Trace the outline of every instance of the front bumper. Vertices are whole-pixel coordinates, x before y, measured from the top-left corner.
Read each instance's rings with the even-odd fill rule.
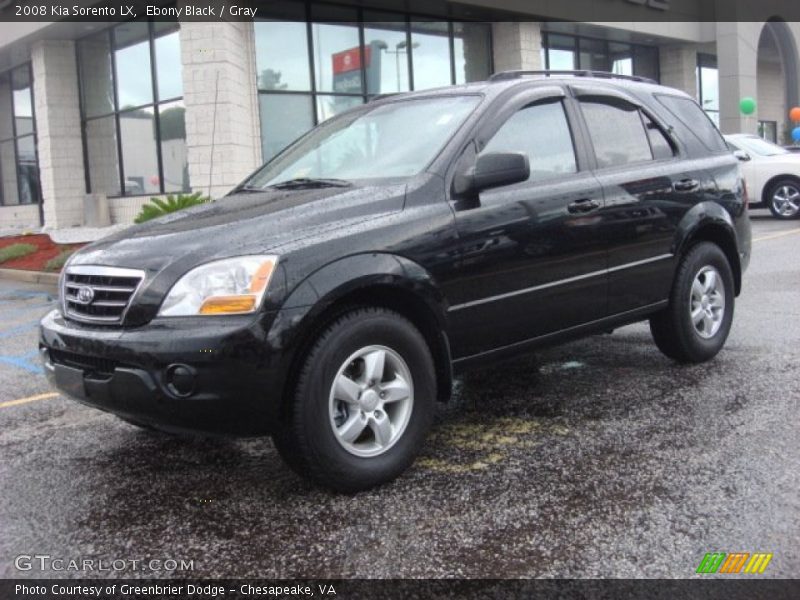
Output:
[[[64,319],[57,310],[43,317],[40,327],[40,352],[45,371],[52,384],[67,395],[85,404],[162,429],[240,435],[260,435],[270,433],[282,395],[284,368],[281,352],[269,344],[267,332],[276,315],[155,319],[146,326],[132,329],[113,329],[83,326]]]

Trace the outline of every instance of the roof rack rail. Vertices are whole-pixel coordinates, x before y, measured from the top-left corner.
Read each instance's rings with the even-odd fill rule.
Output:
[[[620,79],[648,83],[658,83],[652,79],[640,76],[617,74],[603,71],[585,70],[509,70],[496,73],[490,76],[488,81],[492,82],[519,79],[529,76],[541,76],[548,77],[554,75],[569,75],[579,77],[615,79]]]

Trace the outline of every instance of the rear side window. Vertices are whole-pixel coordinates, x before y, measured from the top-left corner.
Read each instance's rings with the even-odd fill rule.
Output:
[[[531,174],[529,180],[537,181],[576,172],[577,168],[574,147],[568,123],[561,101],[551,103],[530,105],[518,111],[505,122],[483,149],[481,153],[492,152],[524,152],[529,156]]]
[[[659,94],[655,98],[663,105],[690,130],[707,149],[714,152],[720,152],[727,151],[727,146],[719,131],[699,105],[689,98]]]
[[[644,120],[652,150],[654,158],[657,160],[672,158],[675,153],[671,143],[656,123],[646,115],[642,115]]]
[[[626,103],[616,103],[612,104],[596,101],[580,101],[595,152],[599,168],[604,168],[652,160],[653,156],[648,138],[648,134],[645,129],[638,108]]]

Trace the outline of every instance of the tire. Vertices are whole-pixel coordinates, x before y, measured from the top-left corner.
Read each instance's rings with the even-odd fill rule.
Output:
[[[308,352],[298,374],[292,400],[273,439],[278,451],[287,464],[298,474],[334,491],[350,493],[368,489],[395,479],[412,464],[432,424],[436,394],[436,383],[433,359],[423,336],[410,321],[390,310],[375,307],[354,309],[340,316],[318,336]]]
[[[800,182],[792,178],[786,178],[778,181],[771,186],[767,193],[767,204],[771,213],[775,218],[783,220],[795,219],[800,218]]]
[[[707,242],[702,242],[690,248],[683,258],[678,268],[671,292],[668,307],[650,319],[651,333],[658,348],[668,357],[682,363],[701,363],[712,359],[723,347],[730,331],[734,312],[735,294],[733,274],[726,256],[717,245]],[[713,272],[715,294],[708,287]],[[718,292],[722,293],[722,309],[719,308],[720,300]]]

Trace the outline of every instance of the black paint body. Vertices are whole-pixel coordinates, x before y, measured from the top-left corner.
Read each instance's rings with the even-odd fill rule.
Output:
[[[104,327],[76,323],[55,310],[41,321],[41,348],[47,371],[58,387],[83,402],[160,427],[240,434],[266,434],[279,425],[282,405],[288,400],[294,369],[317,328],[342,305],[378,303],[405,313],[423,331],[436,357],[440,398],[447,398],[453,372],[540,346],[642,320],[665,306],[682,251],[696,239],[710,239],[721,245],[732,262],[738,294],[751,249],[749,219],[737,160],[729,153],[710,154],[653,96],[683,93],[651,84],[574,78],[478,83],[406,96],[473,94],[481,97],[480,104],[425,172],[410,179],[355,181],[351,187],[234,193],[218,201],[137,226],[83,248],[70,264],[128,267],[146,271],[145,281],[133,299],[122,326]],[[520,183],[484,191],[471,198],[453,194],[453,178],[507,118],[526,104],[552,96],[564,102],[576,148],[579,173],[541,183]],[[172,285],[191,268],[209,261],[246,254],[278,254],[281,261],[257,315],[214,317],[157,317],[159,306]],[[627,167],[598,169],[576,95],[625,95],[668,132],[677,149],[676,157]],[[176,362],[191,367],[197,381],[191,394],[177,396],[164,381],[165,369]],[[51,350],[112,361],[113,373],[96,377],[86,365],[54,360]],[[569,206],[577,201],[593,201],[595,209],[575,214]],[[685,179],[698,183],[691,191],[679,190]],[[402,95],[377,102],[403,101]]]

